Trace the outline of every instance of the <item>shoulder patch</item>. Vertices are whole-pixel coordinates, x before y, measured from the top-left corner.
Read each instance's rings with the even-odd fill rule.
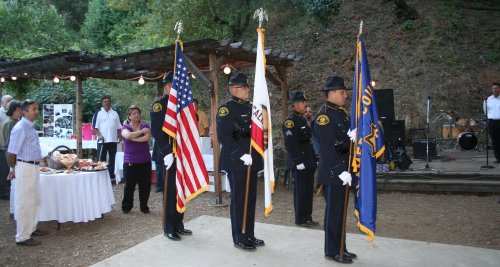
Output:
[[[285,121],[284,124],[286,128],[293,128],[294,126],[294,122],[291,120],[289,119]]]
[[[318,116],[316,120],[317,124],[322,126],[328,124],[330,120],[329,119],[327,115],[323,114],[322,114]]]
[[[158,112],[162,110],[162,104],[159,102],[157,102],[153,104],[153,110],[154,112]]]
[[[225,116],[229,114],[229,109],[228,111],[227,107],[223,106],[224,107],[220,107],[218,111],[218,115],[221,116]]]

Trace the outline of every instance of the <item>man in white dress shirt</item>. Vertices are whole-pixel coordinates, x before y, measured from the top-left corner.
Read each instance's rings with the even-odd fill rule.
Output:
[[[484,104],[484,111],[487,116],[488,120],[489,134],[492,140],[492,145],[496,159],[496,163],[500,163],[500,83],[496,82],[492,84],[492,95],[488,97]]]
[[[37,119],[39,112],[37,103],[32,100],[27,100],[22,103],[23,118],[13,127],[10,137],[10,142],[8,148],[8,156],[10,167],[8,179],[16,179],[15,194],[16,240],[16,245],[35,246],[42,243],[33,239],[32,236],[42,236],[48,232],[37,229],[39,214],[40,199],[39,190],[39,163],[41,159],[41,154],[39,140],[33,121]]]
[[[111,179],[115,178],[114,168],[117,149],[117,145],[121,140],[121,121],[117,112],[112,109],[111,104],[111,96],[102,96],[102,108],[94,114],[92,122],[92,127],[98,139],[97,152],[99,162],[100,161],[106,161],[107,154],[109,153],[108,169]]]

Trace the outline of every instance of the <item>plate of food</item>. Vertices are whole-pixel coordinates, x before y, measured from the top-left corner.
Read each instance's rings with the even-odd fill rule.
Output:
[[[100,171],[107,170],[107,163],[105,162],[99,162],[95,163],[90,160],[79,160],[78,164],[77,162],[77,166],[81,172],[95,172]]]
[[[58,170],[47,167],[41,167],[39,170],[41,174],[55,174],[64,172],[62,170]]]

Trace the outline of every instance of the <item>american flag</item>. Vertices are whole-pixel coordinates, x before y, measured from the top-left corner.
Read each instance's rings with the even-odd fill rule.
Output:
[[[198,124],[194,104],[192,91],[187,67],[184,55],[181,48],[181,43],[179,40],[176,44],[176,59],[172,86],[168,100],[167,109],[163,126],[163,130],[175,140],[174,149],[177,167],[176,174],[177,204],[177,210],[181,213],[185,211],[185,204],[192,199],[209,188],[209,177],[201,154]]]

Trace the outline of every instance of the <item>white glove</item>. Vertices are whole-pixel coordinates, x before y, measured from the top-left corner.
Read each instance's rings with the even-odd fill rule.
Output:
[[[250,154],[245,154],[241,157],[240,158],[244,163],[244,165],[248,165],[247,166],[252,164],[252,158]]]
[[[298,165],[296,165],[296,169],[299,170],[304,170],[305,169],[305,165],[302,163]]]
[[[347,133],[347,135],[351,138],[349,139],[353,142],[356,142],[357,128],[356,128],[351,131],[350,129]]]
[[[167,171],[172,165],[174,160],[173,155],[172,153],[169,154],[164,157],[164,164]]]
[[[352,178],[351,174],[348,172],[344,171],[337,177],[343,181],[343,185],[349,184],[349,186],[351,186]]]

